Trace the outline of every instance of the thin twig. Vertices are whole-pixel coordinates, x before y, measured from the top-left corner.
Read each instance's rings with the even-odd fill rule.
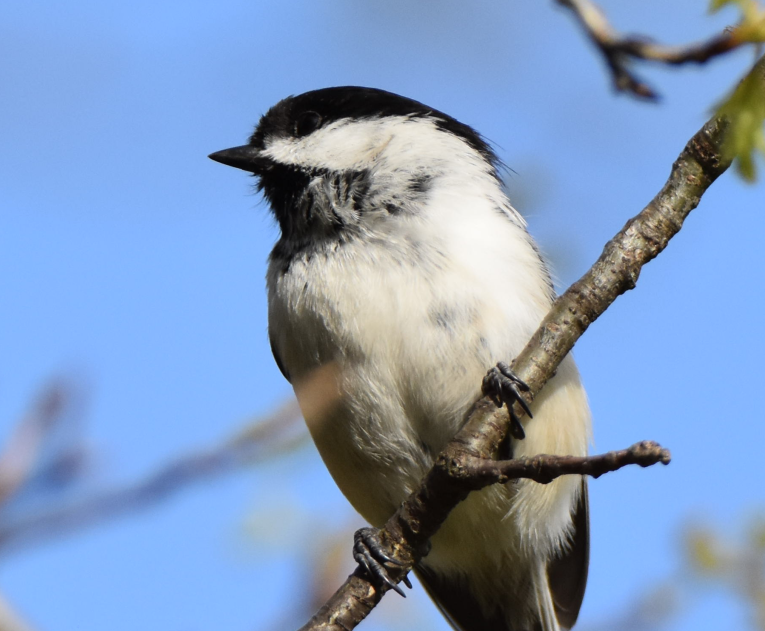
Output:
[[[505,461],[494,461],[489,459],[473,458],[465,459],[463,475],[485,486],[522,478],[530,479],[542,484],[546,484],[563,475],[573,474],[586,475],[597,478],[606,473],[612,472],[629,465],[637,465],[647,467],[658,463],[669,464],[671,458],[669,450],[652,441],[643,441],[623,450],[610,452],[600,455],[583,457],[546,455],[540,455]]]
[[[680,65],[690,63],[704,63],[712,58],[734,50],[748,42],[741,37],[737,28],[733,27],[702,42],[673,46],[659,44],[644,36],[627,36],[617,33],[608,21],[600,7],[591,0],[555,0],[561,5],[571,10],[589,38],[601,53],[609,69],[616,90],[630,93],[640,98],[655,101],[659,96],[649,85],[637,77],[630,67],[630,61],[636,59],[656,62],[671,65]]]

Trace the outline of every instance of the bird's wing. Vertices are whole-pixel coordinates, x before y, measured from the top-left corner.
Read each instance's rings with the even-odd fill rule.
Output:
[[[572,628],[577,619],[584,595],[587,580],[589,560],[589,515],[587,481],[583,476],[579,501],[573,516],[574,529],[570,548],[560,557],[552,560],[548,566],[548,581],[557,619],[560,625],[566,629]]]
[[[450,624],[459,631],[511,631],[501,610],[497,610],[494,616],[487,618],[486,613],[474,597],[470,589],[458,578],[447,576],[434,572],[429,567],[417,566],[413,570],[430,597]],[[527,631],[542,631],[537,629]]]
[[[515,627],[508,619],[508,611],[521,610],[528,612],[528,601],[532,592],[508,594],[504,605],[488,616],[475,598],[465,580],[460,577],[442,575],[422,565],[415,568],[415,573],[431,598],[453,627],[461,631],[549,631],[542,620],[545,616],[540,613],[540,619]],[[570,547],[559,557],[552,560],[547,566],[547,580],[556,620],[562,629],[570,629],[576,622],[583,598],[587,579],[589,559],[589,524],[587,482],[583,477],[579,500],[573,516],[573,530]],[[548,628],[555,623],[550,621]]]
[[[274,342],[274,339],[269,329],[269,341],[272,353],[278,368],[287,381],[291,383],[290,377],[289,373],[283,363],[276,349]]]

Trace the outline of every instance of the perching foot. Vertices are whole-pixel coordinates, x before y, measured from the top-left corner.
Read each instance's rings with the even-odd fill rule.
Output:
[[[521,391],[526,392],[530,390],[529,386],[513,373],[507,363],[501,362],[489,370],[482,383],[482,388],[484,395],[489,396],[499,408],[506,403],[511,420],[510,431],[512,437],[520,440],[526,437],[523,427],[513,409],[513,404],[517,401],[528,417],[533,418],[528,405],[520,394]]]
[[[407,597],[402,588],[392,580],[385,565],[387,563],[400,566],[403,564],[386,553],[380,539],[378,528],[366,527],[356,531],[354,538],[353,556],[357,563],[364,567],[369,575],[380,584],[384,583],[403,597]],[[412,585],[407,576],[401,580],[411,590]]]

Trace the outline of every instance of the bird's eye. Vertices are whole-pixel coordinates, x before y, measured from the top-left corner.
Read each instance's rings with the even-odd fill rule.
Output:
[[[295,121],[294,128],[295,136],[299,138],[307,135],[319,128],[322,122],[322,119],[321,115],[314,111],[307,111],[300,114]]]

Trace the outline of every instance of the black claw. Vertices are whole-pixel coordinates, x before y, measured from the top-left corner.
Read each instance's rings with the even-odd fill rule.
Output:
[[[509,430],[512,437],[520,440],[525,438],[525,432],[519,419],[513,410],[513,404],[517,401],[529,418],[533,416],[527,403],[521,395],[520,391],[526,392],[530,390],[529,386],[516,375],[505,362],[499,362],[496,366],[489,370],[483,381],[482,388],[485,395],[490,397],[497,407],[507,404],[511,422]]]
[[[388,563],[399,566],[406,564],[388,555],[379,539],[379,530],[375,528],[362,528],[355,532],[354,539],[353,556],[357,563],[366,569],[367,573],[379,583],[384,583],[403,597],[407,597],[403,589],[392,580],[384,563]],[[406,576],[403,581],[406,586],[412,588],[409,580]]]
[[[511,411],[510,414],[510,418],[511,422],[509,430],[511,436],[516,439],[521,440],[525,439],[525,431],[519,419],[515,413]],[[511,404],[508,409],[512,410]]]
[[[406,594],[400,586],[395,583],[386,575],[384,575],[383,578],[390,588],[401,596],[401,597],[406,598]]]
[[[354,546],[362,545],[373,557],[379,560],[401,566],[405,564],[389,556],[379,540],[378,530],[373,528],[364,528],[357,530],[354,536]]]

